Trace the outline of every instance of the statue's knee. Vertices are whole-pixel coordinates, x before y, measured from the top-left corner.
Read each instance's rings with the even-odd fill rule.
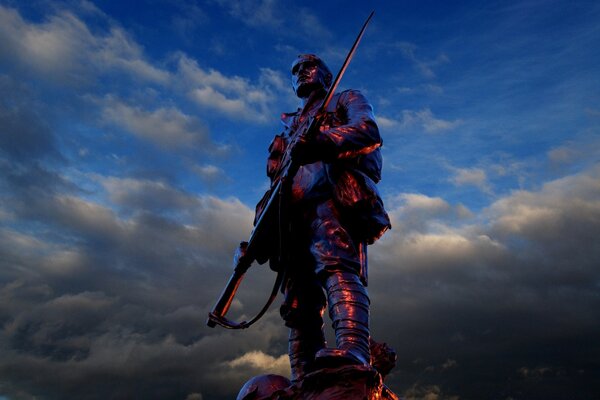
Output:
[[[320,308],[316,307],[312,308],[307,308],[292,306],[286,303],[283,303],[280,308],[280,314],[284,321],[286,326],[290,328],[321,328],[323,324],[322,314],[324,308]]]

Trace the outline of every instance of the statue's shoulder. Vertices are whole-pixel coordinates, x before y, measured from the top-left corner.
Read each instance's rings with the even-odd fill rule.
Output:
[[[351,106],[359,106],[365,104],[370,104],[364,95],[359,90],[355,89],[348,89],[341,92],[336,93],[332,99],[328,111],[332,112],[340,108],[345,109],[349,108]]]
[[[360,90],[354,89],[347,89],[342,92],[341,91],[339,95],[340,97],[340,101],[352,102],[353,101],[366,101],[366,97],[364,95]]]

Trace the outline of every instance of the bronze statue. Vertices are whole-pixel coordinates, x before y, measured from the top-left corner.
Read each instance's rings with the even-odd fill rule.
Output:
[[[234,257],[235,271],[225,291],[209,318],[209,326],[217,324],[230,328],[245,328],[262,315],[270,303],[250,322],[235,323],[224,318],[240,280],[252,261],[270,262],[271,268],[279,272],[271,302],[280,282],[285,297],[280,312],[289,330],[289,354],[291,369],[291,383],[299,387],[306,378],[316,371],[353,366],[349,371],[372,371],[369,324],[369,298],[367,292],[367,246],[377,240],[391,225],[376,186],[381,177],[382,159],[380,149],[382,142],[370,103],[359,91],[349,90],[333,93],[367,25],[368,19],[335,81],[324,61],[314,54],[300,54],[291,66],[292,87],[300,100],[298,111],[282,114],[283,132],[275,137],[269,148],[267,174],[271,180],[271,188],[256,207],[255,227],[249,242],[242,242]],[[336,346],[327,349],[323,330],[323,315],[326,305],[335,330]],[[379,381],[389,370],[376,375]],[[271,382],[265,378],[256,382]]]
[[[289,341],[289,353],[292,370],[292,382],[299,380],[317,364],[370,364],[369,339],[369,300],[365,287],[367,283],[367,270],[366,245],[374,242],[390,225],[375,185],[380,179],[382,161],[379,147],[382,143],[370,104],[359,91],[347,90],[334,96],[323,118],[319,130],[312,140],[300,139],[292,150],[292,158],[301,165],[294,177],[288,202],[289,237],[287,241],[288,265],[283,266],[287,273],[284,289],[285,299],[281,309],[282,316],[290,330]],[[283,152],[304,119],[314,117],[332,81],[332,74],[324,62],[316,55],[307,54],[298,56],[292,66],[292,85],[302,105],[296,112],[282,114],[284,132],[276,136],[270,147],[267,173],[274,183]],[[327,303],[336,336],[336,348],[325,348],[322,315]]]

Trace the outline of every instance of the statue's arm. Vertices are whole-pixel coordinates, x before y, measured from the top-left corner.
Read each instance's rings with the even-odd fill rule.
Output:
[[[345,122],[342,126],[332,127],[322,131],[315,137],[318,144],[325,159],[335,159],[355,157],[362,154],[367,154],[382,146],[382,140],[373,113],[373,108],[366,98],[358,91],[354,90],[350,90],[342,93],[338,103],[338,107],[343,107],[340,111],[344,114]]]

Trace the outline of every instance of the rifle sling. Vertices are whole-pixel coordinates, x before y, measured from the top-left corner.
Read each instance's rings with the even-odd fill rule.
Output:
[[[272,289],[270,296],[261,310],[257,313],[255,317],[248,321],[243,321],[239,323],[228,319],[223,316],[218,316],[211,312],[209,315],[210,320],[221,326],[225,328],[232,329],[245,329],[251,326],[263,316],[272,304],[277,296],[280,287],[283,281],[284,275],[283,269],[277,272],[277,276]]]

